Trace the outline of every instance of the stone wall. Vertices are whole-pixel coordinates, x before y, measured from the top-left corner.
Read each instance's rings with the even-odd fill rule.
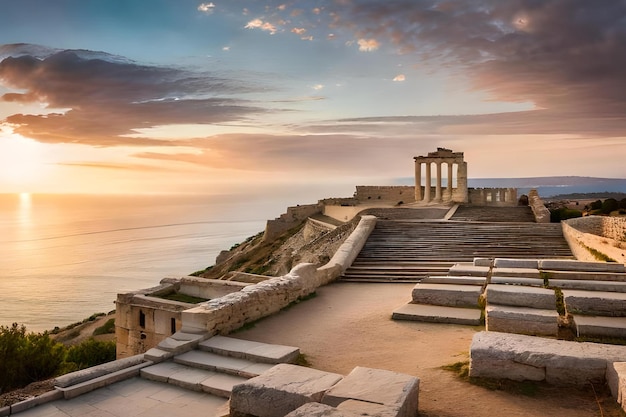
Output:
[[[529,193],[529,205],[531,208],[535,217],[535,221],[538,223],[550,223],[550,212],[545,206],[543,202],[540,198],[536,189],[532,189]]]
[[[470,205],[483,206],[517,206],[518,203],[517,198],[517,188],[470,188],[468,191],[468,197]]]
[[[327,284],[341,275],[352,263],[362,248],[375,226],[376,220],[375,216],[363,216],[358,225],[327,264],[319,268],[312,264],[306,263],[297,265],[287,275],[270,279],[247,287],[238,292],[215,299],[182,312],[183,331],[190,333],[228,334],[246,324],[277,312],[291,303],[314,292],[319,286]]]
[[[587,217],[575,218],[562,221],[563,233],[575,257],[580,260],[591,261],[597,261],[598,259],[587,248],[593,249],[617,261],[617,262],[626,264],[626,240],[624,240],[624,233],[626,233],[626,218],[620,218],[597,216],[585,216]],[[608,236],[622,237],[621,241]]]
[[[415,202],[415,186],[356,186],[355,199],[360,202],[365,203],[369,203],[377,201],[391,202],[395,204],[400,202],[407,203]]]
[[[283,214],[279,217],[273,220],[267,220],[265,231],[263,238],[264,241],[271,241],[292,228],[300,224],[308,218],[308,217],[318,213],[322,213],[323,207],[321,204],[312,204],[308,205],[301,205],[290,207],[288,207],[287,212]]]
[[[316,239],[330,231],[335,229],[337,227],[311,218],[308,218],[303,229],[303,236],[306,242],[310,242]]]

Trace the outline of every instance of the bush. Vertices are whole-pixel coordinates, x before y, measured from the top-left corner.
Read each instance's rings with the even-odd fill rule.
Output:
[[[591,210],[598,210],[602,209],[602,204],[603,204],[601,200],[597,200],[593,202],[589,204],[591,205],[590,206]]]
[[[23,387],[33,382],[44,380],[61,374],[61,373],[80,369],[115,360],[116,356],[116,341],[102,342],[90,339],[68,349],[62,344],[52,340],[47,332],[42,333],[27,333],[25,326],[15,323],[10,327],[0,325],[0,393]]]
[[[65,356],[65,346],[52,340],[46,332],[42,334],[36,333],[26,333],[26,327],[15,323],[10,327],[0,325],[0,376],[0,393],[10,390],[23,387],[33,382],[49,378],[58,374],[63,367]]]
[[[626,209],[626,198],[622,198],[624,199],[620,200],[619,204],[619,208],[624,209]]]
[[[86,368],[115,360],[116,356],[116,345],[115,341],[98,341],[92,338],[91,338],[77,345],[68,348],[66,360],[69,364],[75,364],[77,369],[81,369]]]
[[[106,321],[105,324],[95,329],[92,334],[94,336],[105,334],[110,334],[115,333],[115,320],[116,319],[112,318]]]
[[[610,198],[605,200],[602,204],[602,212],[605,214],[609,214],[613,211],[617,210],[619,208],[619,204],[616,199],[612,198]]]
[[[570,209],[565,207],[561,207],[561,208],[550,210],[550,218],[551,222],[556,223],[560,222],[562,220],[573,218],[582,217],[582,213],[580,210]]]

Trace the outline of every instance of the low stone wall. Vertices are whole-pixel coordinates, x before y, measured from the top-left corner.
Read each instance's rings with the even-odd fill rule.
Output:
[[[539,196],[537,190],[533,189],[529,191],[529,205],[531,208],[535,217],[535,221],[538,223],[550,223],[550,213]]]
[[[300,264],[293,268],[288,275],[269,279],[260,283],[248,286],[238,292],[227,295],[182,312],[182,331],[189,333],[228,334],[246,324],[277,312],[291,303],[314,292],[319,286],[327,284],[341,275],[351,264],[359,253],[376,224],[376,217],[364,215],[356,228],[327,264],[319,268],[312,264]]]
[[[598,234],[603,230],[602,225],[605,218],[598,216],[590,216],[586,217],[565,220],[561,222],[564,236],[568,243],[576,259],[587,261],[599,261],[588,248],[595,250],[607,256],[620,263],[626,264],[626,242],[603,236]],[[610,230],[620,225],[619,218],[614,223],[607,218],[606,224],[611,224]],[[626,221],[623,227],[626,228]]]
[[[379,200],[382,201],[392,202],[395,204],[402,202],[405,204],[415,202],[415,186],[357,186],[356,188],[355,199],[361,202],[370,202]]]
[[[586,216],[567,220],[567,223],[574,228],[582,232],[604,237],[618,241],[626,242],[626,217],[589,216]]]
[[[517,206],[518,203],[517,198],[517,188],[469,188],[468,193],[469,202],[471,205],[484,206]]]
[[[326,223],[310,218],[308,218],[303,229],[303,236],[306,242],[310,242],[325,234],[330,231],[335,229],[336,226]]]
[[[313,214],[322,213],[323,206],[319,204],[312,204],[308,205],[301,205],[290,207],[288,207],[287,212],[283,214],[279,217],[273,220],[268,220],[266,226],[263,238],[264,241],[271,241],[273,240],[288,230],[300,224]]]

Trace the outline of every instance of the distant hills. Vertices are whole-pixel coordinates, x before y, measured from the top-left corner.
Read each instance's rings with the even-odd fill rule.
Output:
[[[571,176],[556,176],[554,177],[503,178],[472,178],[468,179],[468,186],[471,188],[518,188],[518,195],[527,194],[532,188],[537,189],[540,196],[544,198],[569,194],[578,195],[571,198],[581,198],[580,194],[588,194],[593,193],[594,197],[589,198],[607,198],[615,195],[604,195],[610,193],[626,193],[626,179],[606,178]],[[397,183],[409,185],[413,184],[414,178],[400,178]]]

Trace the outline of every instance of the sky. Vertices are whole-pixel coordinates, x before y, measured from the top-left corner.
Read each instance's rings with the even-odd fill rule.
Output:
[[[219,193],[257,189],[267,186],[334,187],[393,184],[397,178],[414,176],[413,158],[443,147],[465,153],[470,178],[565,176],[626,177],[626,0],[327,0],[307,1],[217,0],[210,2],[183,0],[0,0],[0,192],[99,193]]]

